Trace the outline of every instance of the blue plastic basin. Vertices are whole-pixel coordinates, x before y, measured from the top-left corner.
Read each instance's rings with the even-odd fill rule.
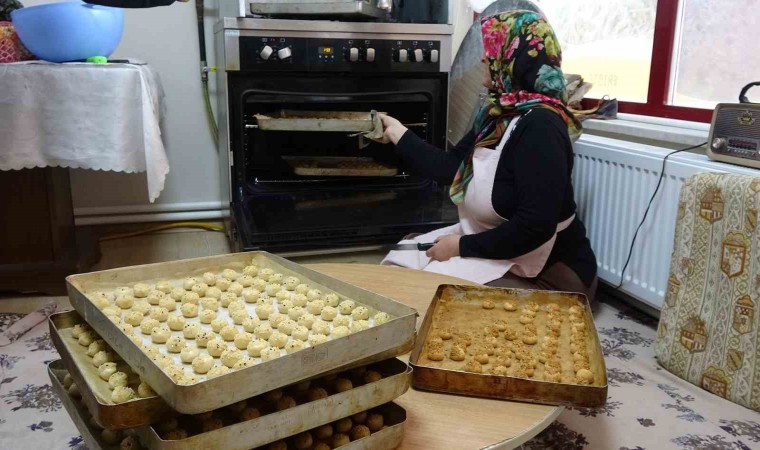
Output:
[[[110,56],[117,47],[122,37],[124,21],[122,9],[87,4],[79,1],[75,1],[27,7],[11,12],[11,19],[21,41],[28,50],[40,59],[53,62],[62,62],[82,60],[95,56]]]

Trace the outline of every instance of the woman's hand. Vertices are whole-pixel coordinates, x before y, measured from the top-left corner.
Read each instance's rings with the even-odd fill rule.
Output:
[[[457,235],[447,235],[439,237],[435,240],[436,244],[425,253],[430,258],[437,261],[446,261],[452,258],[460,255],[459,244],[461,236]]]
[[[383,124],[384,134],[382,138],[376,141],[385,144],[392,143],[396,145],[407,130],[407,129],[401,122],[394,118],[385,114],[378,114]]]

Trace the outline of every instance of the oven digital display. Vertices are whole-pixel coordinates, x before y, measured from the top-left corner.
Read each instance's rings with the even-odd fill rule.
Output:
[[[319,47],[319,49],[318,50],[320,55],[332,55],[334,51],[333,47]]]

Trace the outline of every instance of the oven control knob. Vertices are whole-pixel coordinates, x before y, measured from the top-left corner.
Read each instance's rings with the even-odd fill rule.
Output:
[[[359,52],[358,48],[350,48],[349,53],[349,60],[352,62],[357,62],[359,59]]]
[[[366,61],[369,62],[374,62],[375,60],[375,53],[376,53],[374,48],[367,48],[366,51]]]
[[[430,61],[431,63],[435,63],[439,62],[439,51],[437,50],[431,50],[430,55]]]
[[[278,58],[281,60],[285,60],[291,57],[292,56],[292,52],[290,48],[291,47],[285,47],[277,51]]]
[[[268,45],[267,45],[262,48],[260,52],[260,56],[262,60],[269,60],[273,52],[273,48]]]
[[[402,49],[400,50],[399,51],[398,60],[403,63],[408,62],[408,52],[406,49]]]
[[[414,51],[414,60],[417,62],[423,62],[424,60],[424,55],[422,50],[421,49],[417,49],[415,50]]]

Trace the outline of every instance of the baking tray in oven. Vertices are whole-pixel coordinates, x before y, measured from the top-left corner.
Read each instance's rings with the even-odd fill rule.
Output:
[[[249,252],[122,268],[67,277],[67,287],[72,304],[85,320],[173,409],[186,414],[194,414],[209,411],[345,366],[372,363],[408,352],[413,344],[417,314],[415,310],[392,300],[325,275],[266,252]],[[86,295],[95,291],[104,291],[108,294],[118,287],[130,287],[138,283],[154,284],[166,279],[177,289],[181,289],[183,277],[200,277],[207,272],[219,273],[226,269],[242,272],[244,268],[252,263],[280,274],[284,278],[294,276],[311,289],[319,289],[323,295],[334,292],[341,300],[349,299],[370,310],[370,328],[361,330],[357,328],[353,333],[287,354],[283,350],[276,359],[264,362],[257,357],[253,358],[254,366],[236,369],[217,377],[198,375],[186,382],[174,380],[142,349]],[[173,359],[173,367],[182,367],[186,374],[193,371],[174,354],[168,353],[165,344],[153,344],[164,356]],[[374,323],[375,312],[386,312],[392,320],[382,323]],[[142,347],[150,344],[152,338],[141,334],[139,327],[134,327],[133,335],[142,336]],[[249,316],[254,316],[256,303],[242,303]],[[230,313],[226,308],[219,308],[217,316],[229,321]],[[280,308],[280,301],[269,298],[274,306]],[[171,336],[182,336],[182,331],[176,331]],[[188,323],[195,323],[197,318],[187,319]],[[335,327],[330,325],[331,335]],[[204,330],[210,326],[201,325]]]
[[[372,158],[364,157],[298,157],[284,156],[283,159],[293,168],[295,175],[306,176],[325,176],[332,177],[336,176],[357,177],[391,177],[398,174],[398,169],[393,166],[376,161]]]
[[[424,319],[410,361],[413,368],[413,387],[423,390],[549,404],[588,407],[602,406],[606,401],[608,388],[605,362],[589,305],[585,295],[575,293],[493,288],[458,285],[440,285]],[[589,370],[593,375],[593,382],[581,385],[575,374],[581,369]],[[561,379],[554,379],[548,371],[550,359],[560,364]],[[555,339],[555,352],[545,353],[547,336]],[[458,354],[455,361],[452,352],[454,345],[464,349],[464,355]],[[443,347],[443,353],[436,356],[430,351],[435,345]],[[527,322],[535,325],[535,332],[528,333]],[[525,309],[533,309],[533,320],[528,320],[529,313]],[[585,354],[585,363],[578,361]],[[526,340],[531,333],[535,339]],[[461,342],[470,341],[469,346]]]
[[[266,131],[296,131],[327,132],[367,132],[373,130],[375,117],[373,113],[369,112],[337,111],[304,111],[282,110],[272,116],[260,114],[255,115],[258,129]]]

